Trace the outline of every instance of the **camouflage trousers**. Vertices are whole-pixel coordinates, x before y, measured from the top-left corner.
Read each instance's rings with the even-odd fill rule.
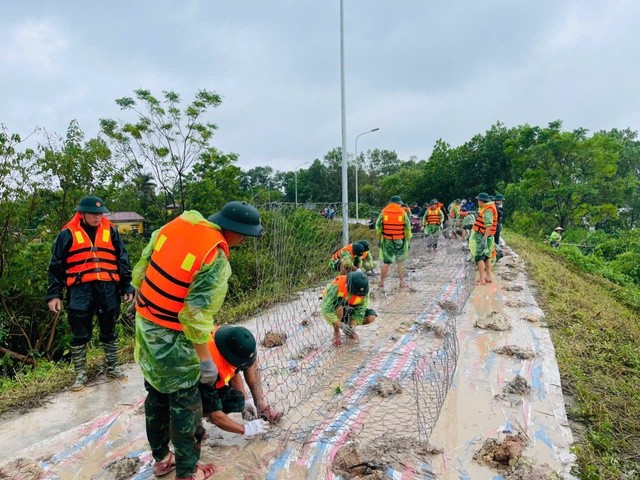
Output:
[[[188,477],[194,473],[200,457],[200,441],[202,437],[203,430],[201,426],[202,404],[197,384],[192,387],[167,394],[161,393],[145,381],[145,388],[148,392],[145,402],[146,432],[153,456],[156,461],[162,460],[169,451],[169,440],[173,444],[175,452],[177,477]]]

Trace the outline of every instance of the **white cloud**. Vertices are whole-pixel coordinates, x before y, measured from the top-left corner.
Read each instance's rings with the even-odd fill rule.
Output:
[[[30,20],[14,26],[8,30],[8,36],[0,46],[0,58],[17,66],[26,65],[50,72],[61,71],[60,61],[70,44],[59,27],[49,20],[43,20]]]

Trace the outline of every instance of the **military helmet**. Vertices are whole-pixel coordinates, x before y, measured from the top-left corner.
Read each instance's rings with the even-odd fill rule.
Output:
[[[230,363],[234,366],[241,369],[249,368],[255,361],[257,354],[255,337],[247,328],[240,326],[233,326],[225,325],[218,328],[214,335],[214,341],[217,348],[221,355]]]
[[[432,199],[429,203],[429,205],[436,205],[438,204],[438,200],[436,199]]]
[[[477,194],[476,199],[478,200],[486,202],[491,201],[491,199],[489,195],[486,193],[484,192]]]
[[[356,295],[361,296],[368,294],[369,290],[369,284],[368,277],[363,272],[359,271],[347,273],[347,285],[349,293]]]
[[[263,235],[265,231],[264,227],[260,224],[260,215],[257,209],[245,202],[235,201],[230,201],[218,212],[208,217],[209,221],[224,229],[244,235],[254,237],[259,237]]]
[[[505,197],[501,194],[496,194],[494,198],[496,200],[500,201],[504,201],[505,199]]]
[[[356,242],[363,246],[364,252],[366,252],[370,250],[370,245],[368,241],[363,239]]]
[[[396,203],[401,204],[402,202],[401,197],[397,195],[395,195],[391,197],[390,202],[392,203]]]
[[[361,243],[355,242],[352,245],[352,250],[354,255],[356,256],[360,256],[365,252],[364,247]]]
[[[85,213],[109,213],[108,209],[104,205],[102,199],[96,196],[86,196],[80,200],[79,204],[75,207],[73,211]]]

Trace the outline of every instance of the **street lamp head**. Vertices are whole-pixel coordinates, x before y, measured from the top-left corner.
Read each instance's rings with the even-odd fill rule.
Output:
[[[371,130],[370,131],[370,132],[374,132],[379,130],[381,129],[377,127]]]

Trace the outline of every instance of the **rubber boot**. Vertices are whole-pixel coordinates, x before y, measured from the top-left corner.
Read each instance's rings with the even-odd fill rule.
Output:
[[[77,346],[71,346],[71,354],[76,376],[74,383],[70,387],[72,391],[78,391],[83,389],[87,381],[86,365],[87,361],[87,344]]]
[[[107,367],[106,372],[108,377],[120,380],[123,380],[128,378],[126,374],[121,370],[118,364],[118,340],[113,341],[102,344],[105,352],[106,363]]]

